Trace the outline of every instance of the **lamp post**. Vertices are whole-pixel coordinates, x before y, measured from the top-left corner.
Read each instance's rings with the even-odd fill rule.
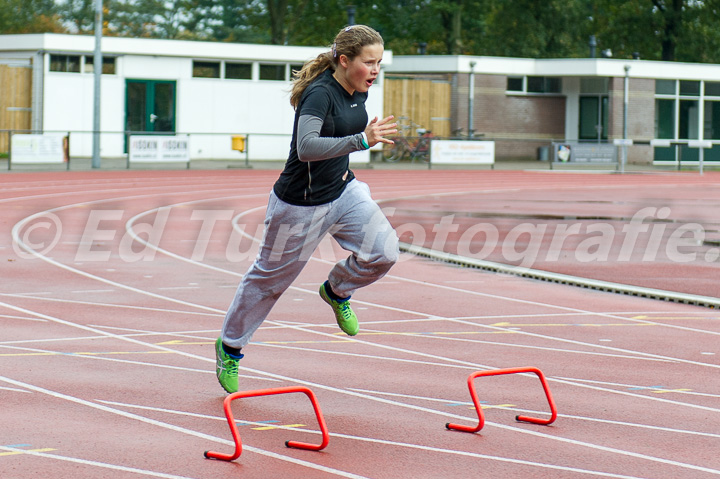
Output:
[[[623,139],[626,140],[628,139],[628,131],[627,122],[628,114],[629,92],[629,72],[631,67],[629,65],[625,65],[624,68],[625,73],[624,82],[623,114]],[[624,172],[625,165],[627,157],[627,140],[622,147],[621,172],[625,173]]]
[[[470,62],[469,87],[468,110],[468,137],[472,138],[474,131],[474,120],[473,116],[474,104],[474,88],[475,84],[474,69],[476,65],[476,62],[472,61]]]
[[[102,9],[103,5],[102,0],[95,0],[95,39],[94,58],[93,62],[94,66],[94,88],[93,111],[93,140],[92,163],[92,168],[100,168],[101,164],[100,153],[100,115],[101,109],[100,105],[101,99],[101,77],[103,65],[101,47],[103,15]]]

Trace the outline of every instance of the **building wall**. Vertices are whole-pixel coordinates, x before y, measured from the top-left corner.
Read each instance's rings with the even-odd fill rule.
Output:
[[[562,96],[519,95],[506,94],[507,77],[503,75],[475,75],[474,103],[473,108],[473,125],[476,134],[496,141],[496,157],[501,158],[536,158],[538,147],[548,145],[552,140],[563,139],[565,134],[566,99]],[[457,85],[456,106],[453,113],[454,123],[467,134],[469,98],[469,75],[465,74],[456,75]]]
[[[248,135],[248,149],[252,160],[282,160],[287,157],[293,127],[294,111],[289,102],[290,83],[285,81],[236,80],[192,77],[192,58],[156,58],[127,55],[118,58],[116,75],[102,75],[101,84],[102,99],[101,112],[101,155],[105,157],[121,157],[124,153],[126,79],[153,80],[171,80],[176,82],[176,132],[190,134],[190,154],[193,159],[245,159],[239,152],[232,150],[230,138],[234,133]],[[44,131],[71,132],[71,156],[82,157],[90,156],[92,151],[93,85],[93,74],[79,73],[49,72],[46,64],[44,96]],[[382,116],[382,81],[371,88],[367,106],[369,117]],[[367,161],[359,158],[362,152],[358,152],[353,160]]]
[[[655,137],[655,79],[648,79],[630,78],[628,84],[627,133],[628,138],[637,141],[649,141]],[[624,78],[620,77],[610,78],[609,85],[609,113],[610,117],[608,137],[610,141],[617,138],[623,138],[624,118]],[[649,145],[634,145],[628,148],[628,163],[634,163],[647,164],[652,163],[653,151]]]
[[[116,74],[103,74],[101,78],[101,156],[106,157],[121,157],[125,155],[126,80],[170,80],[176,82],[176,132],[190,135],[191,159],[244,159],[245,155],[231,149],[231,136],[237,134],[247,135],[250,160],[283,160],[287,158],[292,132],[294,111],[289,102],[290,81],[258,80],[257,62],[299,65],[318,54],[318,48],[253,45],[205,44],[201,42],[165,41],[112,38],[103,43],[104,53],[116,57]],[[38,110],[43,131],[70,133],[70,153],[72,157],[88,157],[92,155],[94,74],[82,72],[50,72],[50,53],[92,56],[92,41],[84,36],[62,35],[20,35],[11,37],[0,36],[3,57],[14,58],[18,53],[10,51],[21,42],[25,42],[22,58],[31,58],[38,51],[46,52],[37,56],[41,61],[41,81],[37,82],[34,94],[41,92]],[[192,77],[193,60],[208,60],[254,62],[254,78],[250,80],[203,78]],[[370,118],[383,115],[383,74],[372,88],[366,106]],[[364,151],[351,154],[351,161],[369,161],[369,152]],[[43,46],[45,41],[53,41],[54,49]],[[29,78],[25,83],[29,89],[33,83]]]

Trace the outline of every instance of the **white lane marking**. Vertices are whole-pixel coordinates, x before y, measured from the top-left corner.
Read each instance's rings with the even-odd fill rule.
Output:
[[[101,302],[75,300],[59,298],[36,297],[32,297],[33,300],[38,301],[58,302],[60,303],[75,304],[113,308],[118,308],[135,310],[150,311],[188,315],[198,315],[210,317],[217,317],[219,313],[211,313],[203,312],[152,307],[131,305],[127,304],[116,304]],[[28,296],[24,294],[4,293],[0,293],[0,296],[13,298],[14,297],[26,298]]]
[[[580,416],[558,413],[558,418],[562,418],[573,419],[583,421],[593,422],[637,428],[654,430],[672,433],[702,436],[703,437],[720,438],[720,434],[703,432],[699,431],[664,427],[645,424],[596,418],[587,416]],[[347,389],[369,394],[373,394],[422,400],[430,402],[438,402],[448,404],[466,404],[470,407],[474,406],[472,402],[462,403],[454,400],[403,394],[390,392],[369,390],[360,388],[349,388]],[[515,407],[504,407],[503,409],[520,412],[526,414],[543,414],[548,415],[548,411],[539,411],[523,409]]]
[[[521,334],[590,347],[605,349],[626,354],[637,355],[657,359],[676,362],[685,362],[691,364],[720,368],[720,365],[711,364],[659,355],[638,351],[599,345],[594,343],[588,343],[511,329],[494,327],[489,325],[478,325],[474,323],[464,323],[476,326],[498,330],[511,331]],[[477,292],[388,274],[386,277],[425,286],[465,293],[526,304],[558,309],[575,313],[588,314],[593,314],[592,312],[578,309],[497,295]],[[178,255],[156,245],[152,244],[135,234],[132,227],[136,220],[160,209],[156,208],[136,215],[126,223],[126,232],[132,236],[134,240],[163,254],[194,265],[242,277],[241,274],[206,264]],[[263,209],[266,206],[259,206],[245,211],[235,216],[232,220],[234,231],[256,243],[260,241],[239,227],[238,223],[242,217]],[[632,319],[605,313],[593,313],[598,316],[638,323],[687,329],[696,332],[705,331],[642,320]],[[374,303],[354,300],[354,304],[359,304],[428,317],[425,313],[390,307]],[[315,289],[311,290],[292,285],[289,289],[315,294]],[[311,259],[330,265],[334,265],[332,261],[323,260],[319,258],[311,257]],[[183,205],[200,203],[205,200],[194,200],[178,204]]]
[[[141,469],[117,465],[108,463],[76,458],[43,452],[4,446],[0,446],[0,450],[24,455],[28,455],[78,464],[112,470],[125,472],[147,476],[169,479],[192,479],[186,476],[179,476]]]
[[[529,303],[530,302],[524,301],[523,301],[511,298],[503,298],[509,301],[519,301],[527,303]],[[173,298],[167,298],[167,300],[172,301],[173,301]],[[700,365],[706,365],[708,364],[703,363],[700,363]],[[625,320],[628,318],[619,318]],[[558,306],[552,306],[558,308],[560,307]],[[128,287],[127,285],[123,285],[123,286]],[[565,308],[569,310],[571,309],[569,308]],[[500,298],[502,297],[497,297]]]
[[[498,456],[493,456],[469,452],[434,447],[417,444],[405,443],[333,432],[332,436],[357,441],[414,449],[453,455],[457,455],[530,466],[555,470],[569,471],[584,474],[590,474],[597,477],[604,477],[628,479],[638,479],[637,477],[563,466]],[[120,407],[132,408],[157,412],[218,421],[226,421],[225,417],[212,416],[182,411],[106,401],[98,401],[103,403]],[[317,435],[322,433],[315,430],[277,426],[273,428],[304,432]],[[261,423],[243,420],[244,423],[262,425]]]
[[[0,381],[21,387],[56,398],[82,405],[102,411],[135,420],[183,434],[222,444],[234,446],[234,442],[222,439],[203,433],[138,415],[79,398],[11,379],[0,375]],[[365,477],[355,474],[297,459],[243,444],[243,450],[252,452],[269,457],[294,464],[352,479],[366,479]]]
[[[586,442],[551,435],[521,428],[494,423],[486,421],[486,426],[491,426],[511,431],[597,450],[679,467],[694,470],[698,470],[720,475],[720,471],[668,459],[661,458]],[[426,413],[459,419],[468,420],[467,417],[427,408],[421,407],[370,395],[342,389],[327,385],[285,376],[242,366],[242,370],[277,379],[333,392],[340,394],[344,394]],[[55,322],[78,328],[87,330],[92,328],[67,321],[0,302],[0,306],[4,306],[15,310],[19,310],[26,314],[35,314]],[[156,345],[108,333],[104,333],[117,339],[139,344],[143,344],[147,347],[165,350],[170,349]],[[47,390],[0,376],[0,380],[43,392]],[[181,351],[174,351],[178,354],[189,357],[193,357],[208,362],[214,362],[214,359],[202,357]],[[73,398],[77,401],[96,406],[100,406],[81,399]],[[590,387],[586,385],[579,384],[580,387]],[[577,385],[570,382],[566,384]],[[601,388],[591,387],[597,389]]]

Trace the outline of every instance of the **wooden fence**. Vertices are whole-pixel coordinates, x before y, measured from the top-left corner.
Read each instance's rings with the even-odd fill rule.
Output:
[[[423,128],[431,131],[436,136],[451,136],[451,85],[449,81],[418,79],[407,78],[397,79],[386,77],[384,85],[384,113],[394,115],[396,119],[403,117],[408,118],[398,122],[413,127],[405,134],[412,135],[417,134],[416,129]]]
[[[32,83],[32,67],[28,66],[0,65],[0,130],[31,130]],[[8,135],[3,131],[0,135],[0,153],[8,153]]]

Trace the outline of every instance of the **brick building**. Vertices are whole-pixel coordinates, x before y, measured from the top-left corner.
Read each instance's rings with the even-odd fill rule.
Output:
[[[598,58],[586,59],[533,59],[461,56],[394,56],[392,65],[386,66],[386,99],[395,81],[429,81],[448,84],[452,100],[445,110],[423,120],[437,131],[450,131],[453,135],[466,136],[471,129],[474,135],[495,141],[497,158],[523,158],[541,156],[553,142],[612,144],[615,139],[629,138],[635,142],[628,150],[628,162],[660,164],[697,161],[700,153],[697,142],[712,142],[712,147],[703,151],[705,161],[720,161],[720,125],[720,65]],[[393,108],[385,101],[385,111],[393,114]],[[416,101],[421,103],[426,100],[416,95]],[[410,104],[404,111],[413,111]]]

